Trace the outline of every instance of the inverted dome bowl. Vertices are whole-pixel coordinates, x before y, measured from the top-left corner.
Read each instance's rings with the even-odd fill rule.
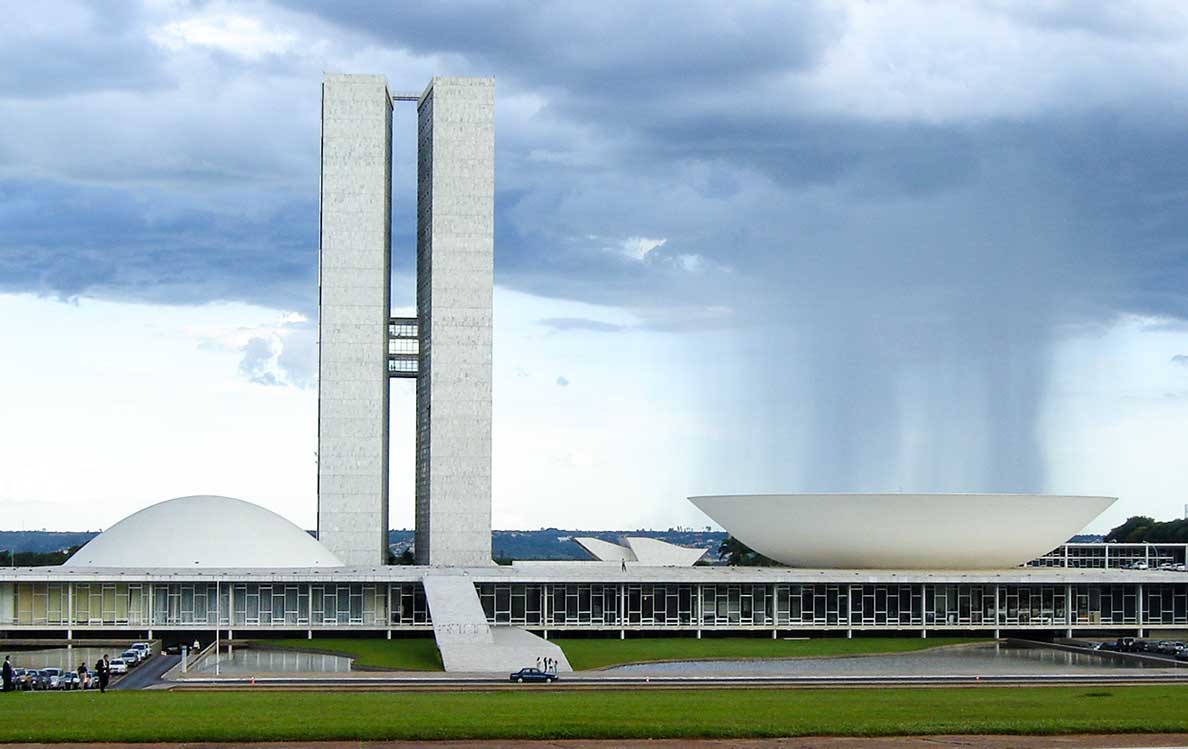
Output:
[[[793,567],[870,569],[999,569],[1019,566],[1050,551],[1068,540],[1116,501],[1116,497],[1006,494],[772,494],[768,495],[726,495],[689,497],[691,502],[747,546],[779,562]]]

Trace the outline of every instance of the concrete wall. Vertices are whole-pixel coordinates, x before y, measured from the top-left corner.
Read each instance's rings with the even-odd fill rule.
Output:
[[[322,101],[321,180],[319,278],[319,389],[318,538],[347,565],[370,565],[386,563],[388,510],[389,380],[387,374],[387,322],[390,314],[391,102],[384,77],[368,75],[327,75],[323,81]]]
[[[466,566],[490,565],[491,460],[494,131],[493,113],[494,81],[486,78],[434,78],[419,105],[417,267],[420,352],[417,398],[416,555],[419,564]]]

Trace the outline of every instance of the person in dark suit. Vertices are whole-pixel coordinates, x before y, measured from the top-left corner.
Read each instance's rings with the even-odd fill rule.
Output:
[[[109,682],[110,676],[109,664],[107,658],[109,657],[105,654],[102,658],[97,661],[95,665],[95,671],[99,682],[100,692],[104,694]]]
[[[2,687],[4,692],[12,691],[13,687],[13,669],[10,660],[10,656],[6,655],[4,661],[2,668]]]

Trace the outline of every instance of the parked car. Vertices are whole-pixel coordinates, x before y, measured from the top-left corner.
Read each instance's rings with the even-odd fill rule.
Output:
[[[130,649],[137,650],[141,656],[141,660],[144,660],[152,656],[152,648],[150,643],[146,642],[137,642],[132,644]]]
[[[13,678],[14,688],[18,691],[28,691],[32,690],[32,674],[31,670],[22,668],[15,668],[13,671]]]
[[[50,675],[45,673],[42,669],[30,669],[28,673],[30,679],[31,689],[35,691],[43,691],[50,689],[51,679]]]
[[[46,684],[44,688],[49,689],[59,689],[61,677],[63,673],[62,669],[58,668],[45,668],[40,670],[40,674],[46,679]]]
[[[1180,651],[1174,656],[1177,661],[1184,661],[1188,662],[1188,648],[1187,648]]]
[[[120,657],[128,663],[132,667],[139,665],[143,657],[140,651],[130,648],[122,653]]]
[[[1136,652],[1136,638],[1130,637],[1124,637],[1116,639],[1112,649],[1118,652],[1129,653]]]
[[[1157,652],[1164,655],[1174,656],[1184,649],[1185,645],[1182,641],[1160,641],[1157,648]]]
[[[1158,653],[1159,641],[1142,640],[1137,642],[1141,643],[1141,645],[1138,649],[1139,652],[1146,653]]]
[[[110,660],[109,665],[111,674],[127,674],[129,670],[128,662],[122,658],[117,658]]]
[[[73,690],[82,688],[81,680],[78,674],[72,671],[66,671],[59,677],[58,688],[64,690]]]
[[[509,681],[520,683],[548,683],[555,682],[558,678],[556,674],[547,673],[536,668],[524,668],[519,671],[510,674]]]

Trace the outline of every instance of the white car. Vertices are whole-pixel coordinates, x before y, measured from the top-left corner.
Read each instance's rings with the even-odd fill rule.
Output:
[[[122,658],[111,659],[109,663],[110,673],[115,674],[127,674],[129,669],[128,663]]]
[[[132,644],[130,649],[137,650],[140,654],[141,660],[145,660],[152,655],[152,649],[150,643],[146,642],[137,642]]]
[[[124,660],[131,666],[139,665],[144,656],[140,651],[130,648],[124,651],[123,651],[120,657]]]
[[[48,680],[47,685],[47,689],[57,689],[61,688],[61,684],[62,670],[58,668],[44,668],[46,669],[41,669],[40,674]]]

